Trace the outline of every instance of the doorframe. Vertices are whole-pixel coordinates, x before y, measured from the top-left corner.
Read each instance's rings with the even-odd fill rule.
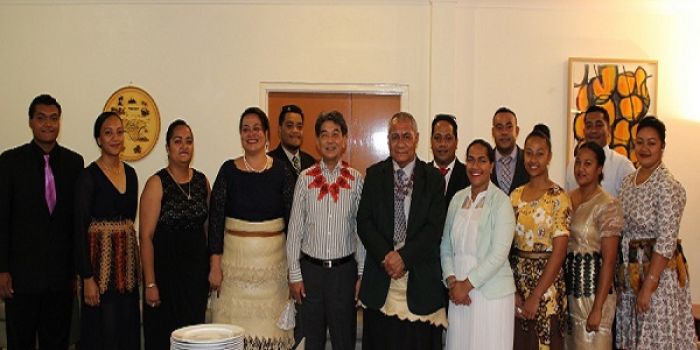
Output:
[[[402,110],[409,105],[409,90],[407,84],[389,84],[379,83],[375,84],[369,83],[364,84],[334,83],[285,82],[261,82],[259,90],[260,98],[260,107],[267,111],[269,99],[268,99],[269,93],[279,92],[306,93],[354,93],[376,95],[400,95],[400,109]]]

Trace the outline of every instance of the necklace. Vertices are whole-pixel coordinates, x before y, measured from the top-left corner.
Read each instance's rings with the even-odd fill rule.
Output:
[[[98,161],[102,168],[103,168],[109,172],[114,174],[115,175],[119,175],[120,173],[119,165],[118,165],[115,167],[111,167],[107,165],[103,159],[101,159]]]
[[[339,197],[339,193],[341,189],[351,189],[350,182],[356,179],[355,178],[348,169],[348,164],[343,161],[340,165],[339,175],[333,183],[329,184],[326,178],[323,174],[319,163],[306,174],[314,178],[314,180],[308,185],[308,189],[319,188],[319,194],[316,201],[321,201],[326,195],[330,193],[331,197],[334,202],[337,202]]]
[[[191,194],[191,184],[192,180],[188,181],[188,190],[186,193],[182,187],[175,178],[173,174],[170,169],[166,167],[166,169],[171,178],[176,185],[187,199],[187,200],[191,200],[192,199]]]
[[[261,173],[267,169],[268,168],[268,164],[270,160],[270,157],[266,155],[266,161],[262,168],[260,169],[259,170],[254,168],[249,164],[245,155],[242,156],[246,170],[257,173]]]

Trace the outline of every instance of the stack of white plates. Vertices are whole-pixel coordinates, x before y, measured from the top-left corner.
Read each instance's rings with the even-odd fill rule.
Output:
[[[237,326],[225,324],[202,324],[182,328],[175,330],[171,335],[171,350],[242,350],[244,345],[243,342],[244,329]]]

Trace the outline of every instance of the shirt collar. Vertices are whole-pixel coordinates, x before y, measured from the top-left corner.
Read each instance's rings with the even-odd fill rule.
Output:
[[[294,156],[296,156],[298,157],[300,162],[301,162],[301,159],[299,149],[295,152],[297,153],[292,153],[285,148],[284,146],[280,145],[280,147],[281,147],[291,163]]]
[[[609,160],[611,158],[611,154],[612,150],[608,145],[605,145],[603,148],[604,153],[606,157],[606,160]]]
[[[455,157],[451,163],[446,167],[444,167],[451,170],[454,169],[454,168],[457,158]],[[438,169],[442,167],[440,167],[434,159],[433,161],[433,166]]]
[[[399,169],[403,169],[406,177],[409,178],[411,177],[415,166],[417,157],[413,157],[415,158],[405,166],[402,168],[392,159],[393,168],[394,172]]]
[[[514,160],[518,157],[517,156],[518,149],[517,144],[513,149],[510,154],[512,160]],[[498,162],[501,158],[505,157],[497,150],[495,150],[495,160]]]
[[[319,162],[320,169],[324,172],[331,174],[334,174],[338,172],[339,168],[343,167],[342,166],[342,161],[339,161],[336,165],[333,170],[330,170],[330,169],[323,160],[322,158]]]
[[[42,148],[37,144],[35,140],[31,139],[30,144],[33,150],[43,157],[46,154]],[[49,153],[48,153],[51,159],[53,159],[58,154],[58,150],[59,146],[57,142]]]

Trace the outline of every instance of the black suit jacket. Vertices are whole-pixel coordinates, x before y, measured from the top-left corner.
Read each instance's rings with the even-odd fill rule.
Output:
[[[455,158],[455,163],[445,192],[445,199],[446,211],[449,204],[456,192],[469,186],[470,184],[467,175],[466,171],[465,164],[459,161],[459,159]],[[432,161],[428,164],[434,166],[434,161]]]
[[[509,195],[515,189],[525,184],[529,181],[529,175],[526,171],[524,161],[524,151],[516,145],[517,149],[517,153],[515,169],[512,182],[510,187],[507,193]],[[499,186],[498,180],[498,176],[495,165],[491,175],[491,181],[497,186]],[[494,148],[494,152],[498,152]]]
[[[297,179],[298,174],[295,170],[292,163],[285,153],[282,145],[281,144],[273,150],[268,152],[268,155],[274,158],[282,161],[285,166],[287,170],[292,176],[295,184]],[[300,149],[299,152],[300,156],[301,170],[307,169],[317,162],[312,156],[305,152]]]
[[[10,272],[15,292],[22,293],[37,293],[49,290],[56,291],[70,290],[75,273],[73,258],[73,235],[75,183],[84,165],[83,158],[78,154],[56,144],[50,155],[50,162],[56,185],[57,201],[53,213],[49,213],[44,194],[44,166],[43,151],[33,142],[5,151],[0,157],[0,272]]]
[[[409,310],[418,315],[429,315],[445,305],[444,290],[440,261],[440,244],[446,213],[444,209],[444,180],[436,168],[416,158],[413,188],[407,226],[407,234],[405,244],[398,252],[401,256],[408,272],[407,300]],[[379,309],[384,305],[391,279],[380,264],[386,254],[393,250],[394,214],[394,176],[392,159],[387,159],[368,167],[357,215],[358,234],[367,250],[367,254],[359,298],[370,309]]]

